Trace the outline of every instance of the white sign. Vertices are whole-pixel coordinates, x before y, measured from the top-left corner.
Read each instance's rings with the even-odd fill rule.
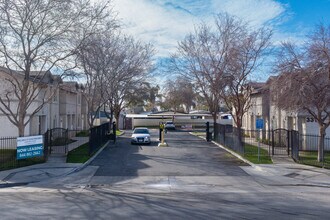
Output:
[[[43,156],[43,136],[41,135],[37,136],[23,137],[18,137],[17,140],[17,159],[23,159],[35,157]]]

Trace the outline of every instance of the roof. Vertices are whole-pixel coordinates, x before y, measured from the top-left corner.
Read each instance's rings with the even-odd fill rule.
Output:
[[[190,114],[184,113],[179,113],[163,112],[164,113],[152,114],[127,114],[126,117],[129,118],[162,118],[167,119],[165,118],[179,117],[183,117],[200,116],[211,116],[211,114],[203,114],[205,113],[197,114],[198,113]]]
[[[83,85],[78,83],[74,81],[66,81],[64,82],[60,85],[60,89],[65,91],[75,93],[79,90],[84,90],[84,89]]]
[[[154,112],[149,115],[187,115],[187,113],[182,112],[168,111],[162,111],[158,112]]]
[[[30,71],[29,81],[34,81],[34,83],[47,84],[52,84],[55,82],[61,83],[62,81],[61,77],[57,75],[53,75],[50,71]],[[24,72],[22,71],[18,71],[3,67],[0,66],[0,71],[5,73],[12,77],[15,77],[13,76],[24,78]]]
[[[263,90],[264,92],[267,86],[267,83],[265,82],[250,82],[249,85],[251,86],[252,90],[251,94],[259,94],[263,92]]]

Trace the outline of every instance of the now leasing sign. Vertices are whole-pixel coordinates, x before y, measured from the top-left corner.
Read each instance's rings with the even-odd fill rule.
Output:
[[[37,136],[23,137],[18,137],[17,140],[17,160],[22,159],[30,158],[35,157],[43,156],[43,136],[41,135]]]

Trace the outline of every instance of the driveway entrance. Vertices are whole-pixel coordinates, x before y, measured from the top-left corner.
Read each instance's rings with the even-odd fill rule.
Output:
[[[158,130],[152,131],[152,145],[130,145],[130,132],[126,132],[124,136],[119,138],[115,146],[113,145],[108,146],[102,153],[98,155],[91,165],[100,166],[92,179],[91,184],[115,184],[119,182],[126,181],[139,177],[143,177],[145,182],[154,182],[158,180],[163,180],[167,181],[168,178],[177,178],[184,177],[186,180],[198,177],[202,183],[208,176],[213,178],[217,177],[221,178],[225,176],[238,177],[245,177],[249,176],[239,166],[246,166],[246,164],[237,159],[215,145],[197,137],[193,136],[186,132],[174,131],[166,133],[166,141],[169,147],[157,147],[158,143]]]

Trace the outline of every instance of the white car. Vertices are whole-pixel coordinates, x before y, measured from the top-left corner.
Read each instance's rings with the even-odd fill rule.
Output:
[[[175,130],[175,124],[171,121],[167,121],[165,124],[165,129],[168,130]]]
[[[135,128],[131,137],[131,144],[150,144],[151,142],[150,132],[149,132],[148,128]]]

